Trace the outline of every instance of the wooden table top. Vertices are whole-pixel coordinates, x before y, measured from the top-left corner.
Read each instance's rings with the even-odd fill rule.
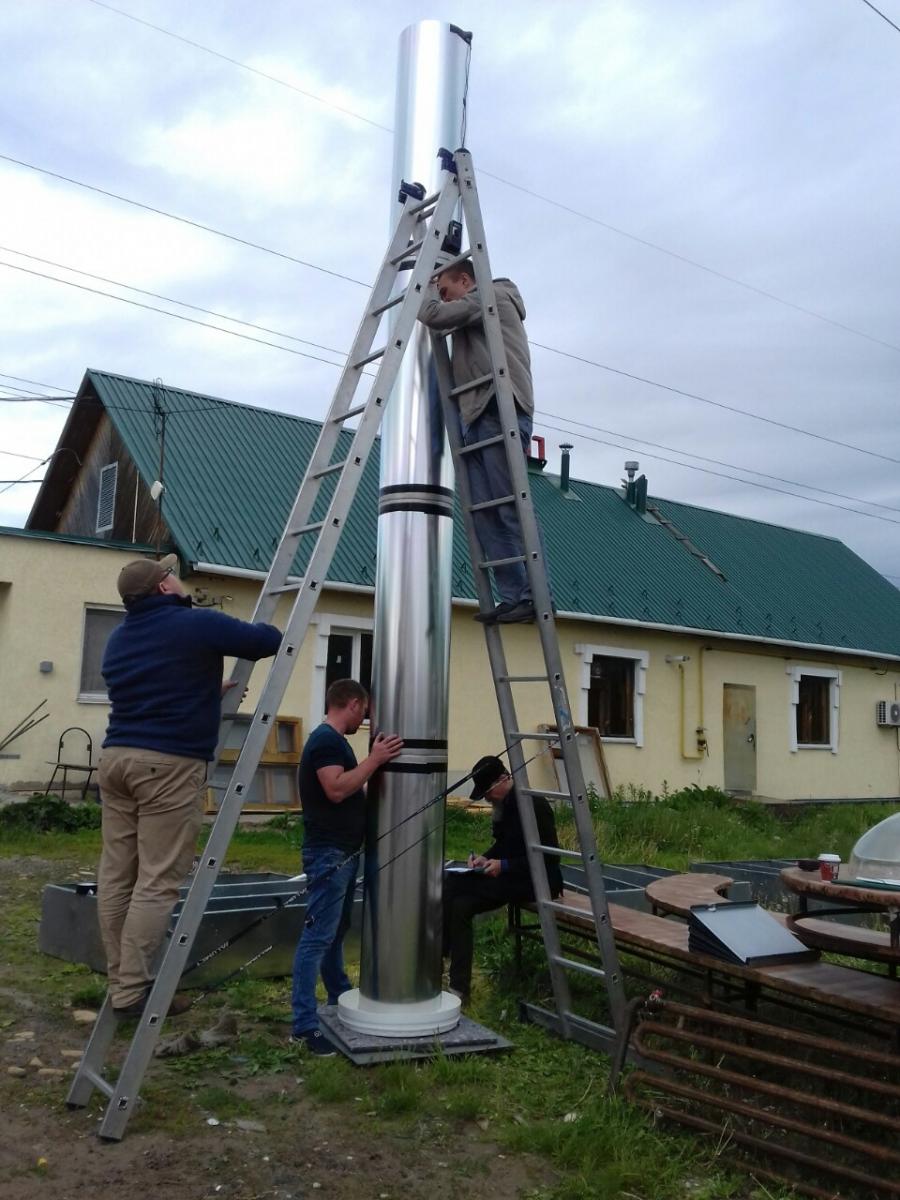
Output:
[[[695,872],[661,877],[646,886],[645,893],[653,909],[687,917],[692,906],[726,903],[728,898],[724,894],[734,881],[731,877],[710,873]]]
[[[871,906],[887,910],[900,908],[900,889],[892,890],[847,885],[839,878],[834,881],[823,881],[817,871],[805,871],[797,867],[781,869],[780,876],[786,887],[797,894],[814,896],[822,900],[839,901],[847,904]]]

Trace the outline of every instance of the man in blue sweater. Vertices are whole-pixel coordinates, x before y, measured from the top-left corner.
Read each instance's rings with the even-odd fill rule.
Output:
[[[98,878],[98,917],[108,964],[108,985],[114,1012],[127,1016],[140,1016],[152,985],[158,955],[180,887],[190,868],[203,813],[208,762],[213,759],[220,725],[224,656],[255,660],[275,655],[282,635],[273,625],[246,623],[211,609],[194,609],[177,575],[178,558],[171,554],[158,561],[143,559],[128,563],[116,582],[127,614],[109,638],[101,667],[112,707],[98,771],[102,808],[102,849]],[[172,1016],[190,1006],[185,998],[176,996],[169,1011]]]

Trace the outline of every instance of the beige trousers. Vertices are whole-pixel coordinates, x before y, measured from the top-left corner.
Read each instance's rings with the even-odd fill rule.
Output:
[[[102,750],[99,768],[99,784],[102,806],[102,850],[98,878],[98,920],[107,958],[109,991],[114,1007],[126,1007],[144,996],[154,976],[158,955],[179,890],[190,869],[205,805],[206,761],[136,748],[112,747]]]

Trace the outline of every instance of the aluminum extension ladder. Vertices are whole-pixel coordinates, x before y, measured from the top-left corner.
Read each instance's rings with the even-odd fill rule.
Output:
[[[454,396],[474,386],[472,382],[454,388],[445,336],[431,332],[439,389],[456,473],[480,611],[484,613],[494,608],[489,573],[492,566],[523,561],[531,587],[545,672],[540,675],[510,675],[500,627],[497,623],[483,625],[504,735],[514,779],[543,940],[548,960],[556,1012],[528,1004],[522,1006],[529,1018],[565,1037],[610,1053],[617,1048],[625,1025],[626,1001],[576,739],[555,626],[554,612],[541,539],[532,503],[490,267],[480,203],[470,153],[460,149],[455,156],[464,219],[471,248],[452,261],[472,261],[491,364],[491,374],[473,382],[477,385],[492,381],[503,432],[481,442],[463,446]],[[584,919],[586,912],[550,897],[544,859],[545,854],[577,860],[584,869],[600,967],[568,957],[562,951],[559,920],[567,915]],[[472,514],[477,510],[511,504],[516,506],[525,552],[520,558],[484,561]],[[504,446],[513,494],[473,506],[464,457],[501,442]],[[541,795],[571,807],[579,847],[576,852],[540,845],[532,797]],[[532,788],[528,779],[525,743],[558,740],[568,791],[553,792]],[[523,732],[516,714],[513,684],[548,686],[558,733]],[[583,973],[603,983],[612,1024],[607,1025],[574,1013],[569,973]]]
[[[114,1083],[102,1075],[118,1021],[107,996],[66,1099],[70,1108],[84,1107],[97,1088],[109,1101],[98,1131],[102,1139],[119,1140],[137,1104],[139,1091],[196,935],[313,613],[364,469],[438,257],[452,233],[453,216],[461,200],[467,213],[473,207],[464,192],[471,187],[479,232],[482,226],[468,153],[455,156],[464,169],[460,173],[453,156],[442,151],[442,182],[437,192],[425,198],[414,184],[401,186],[402,209],[318,439],[251,619],[271,623],[282,595],[294,594],[290,614],[220,805],[217,816],[124,1061]],[[570,780],[581,780],[562,677],[557,665],[559,696],[553,700]],[[223,705],[223,727],[216,753],[217,760],[254,665],[240,659],[232,672],[233,687]],[[535,850],[537,888],[543,879],[542,924],[547,928],[550,901],[539,850]],[[546,578],[539,562],[529,566],[537,601],[543,607],[547,594]],[[398,315],[388,338],[378,349],[372,349],[384,314],[395,307]],[[607,988],[618,978],[611,936],[604,942]],[[518,463],[525,491],[519,512],[530,514],[529,538],[537,537],[522,462]],[[379,364],[364,401],[354,404],[366,366]],[[575,1026],[563,993],[556,992],[564,1016],[562,1030],[571,1034]],[[599,923],[608,926],[600,874],[595,907]],[[292,574],[295,557],[310,546],[303,577]],[[563,963],[557,940],[550,962],[556,981]],[[409,271],[404,290],[392,296],[399,272]],[[491,606],[486,575],[479,584],[482,603]],[[488,323],[489,334],[503,354],[498,325]],[[497,630],[488,630],[488,645],[502,648]],[[525,827],[531,842],[537,839],[532,812]],[[491,288],[486,254],[477,261]],[[347,421],[360,417],[356,429],[343,429]],[[597,859],[590,851],[584,855],[587,867]],[[506,394],[505,408],[514,403],[507,386]],[[551,614],[548,629],[555,646]],[[479,254],[483,249],[483,236],[479,233]],[[576,798],[584,800],[583,784]]]

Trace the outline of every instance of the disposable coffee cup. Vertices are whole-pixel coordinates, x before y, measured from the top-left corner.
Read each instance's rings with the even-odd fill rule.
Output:
[[[818,857],[820,876],[823,881],[830,882],[836,880],[841,860],[839,855],[831,853],[822,853]]]

